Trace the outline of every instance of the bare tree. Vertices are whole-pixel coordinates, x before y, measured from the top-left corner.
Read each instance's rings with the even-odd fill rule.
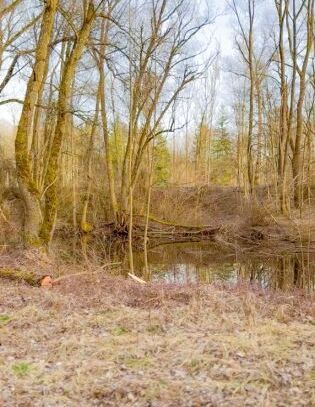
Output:
[[[58,4],[58,0],[50,0],[46,2],[41,25],[41,29],[36,49],[35,60],[32,73],[29,79],[17,132],[15,143],[15,153],[18,181],[21,194],[25,207],[24,238],[27,244],[38,244],[38,236],[41,220],[41,214],[38,191],[32,179],[31,167],[29,159],[28,148],[36,104],[42,84],[45,70],[46,60],[48,56],[49,43],[50,43],[55,16]]]
[[[256,0],[246,0],[247,13],[246,16],[246,23],[244,21],[240,14],[239,6],[237,6],[235,0],[232,0],[230,4],[232,10],[236,17],[240,34],[240,40],[236,39],[236,46],[243,60],[247,67],[249,82],[249,107],[248,122],[247,145],[246,152],[247,172],[249,193],[252,194],[254,185],[253,147],[254,117],[254,112],[256,73],[254,59],[254,29]],[[248,29],[244,24],[248,24]]]
[[[75,73],[78,62],[83,52],[89,38],[93,23],[96,17],[96,10],[93,1],[89,1],[85,8],[84,18],[80,29],[76,34],[76,39],[69,55],[64,64],[62,74],[59,90],[59,96],[57,106],[57,121],[50,153],[45,180],[45,208],[43,221],[40,234],[42,239],[45,244],[49,244],[51,240],[57,215],[58,200],[57,189],[57,181],[59,170],[58,164],[62,142],[66,134],[66,127],[69,110],[72,88],[75,77]]]

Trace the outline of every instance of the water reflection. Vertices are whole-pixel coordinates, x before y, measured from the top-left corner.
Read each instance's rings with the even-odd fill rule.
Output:
[[[246,249],[238,250],[232,252],[211,242],[188,242],[190,243],[169,244],[148,249],[147,256],[148,267],[146,267],[146,260],[144,251],[134,250],[134,266],[136,274],[147,281],[156,281],[181,284],[192,282],[209,283],[223,281],[233,285],[242,282],[257,284],[262,287],[283,290],[298,288],[314,291],[315,285],[315,254],[297,252],[291,253],[268,251],[263,252]],[[81,241],[81,259],[87,260],[89,258],[104,263],[121,261],[121,267],[116,268],[115,273],[127,275],[129,270],[128,263],[128,249],[126,245],[117,242],[98,243]]]
[[[255,283],[264,288],[286,290],[294,287],[314,290],[315,261],[307,256],[297,253],[268,253],[264,254],[243,252],[239,253],[224,253],[215,245],[207,243],[189,243],[191,244],[168,245],[155,248],[148,252],[149,276],[145,271],[143,253],[139,252],[135,254],[135,262],[137,274],[147,280],[177,283],[197,282],[208,283],[222,281],[234,284],[241,282]]]

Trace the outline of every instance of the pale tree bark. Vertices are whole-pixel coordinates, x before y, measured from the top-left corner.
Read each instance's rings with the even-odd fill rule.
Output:
[[[100,84],[97,93],[95,110],[95,114],[92,122],[90,134],[89,143],[87,154],[87,169],[85,191],[83,201],[81,220],[80,225],[83,232],[87,233],[91,230],[91,226],[88,222],[88,209],[91,195],[92,183],[92,167],[93,151],[95,139],[96,132],[98,127],[98,123],[100,108],[99,109],[100,101]]]
[[[254,119],[255,97],[255,84],[256,80],[255,73],[254,42],[254,29],[256,0],[248,0],[246,1],[248,16],[247,15],[248,23],[248,29],[245,28],[245,21],[242,21],[240,12],[235,0],[232,0],[230,5],[236,17],[242,43],[236,40],[236,44],[239,52],[244,62],[247,67],[249,80],[249,104],[248,123],[246,153],[247,179],[248,183],[248,191],[250,196],[253,192],[254,182],[254,171],[253,148]]]
[[[299,76],[299,92],[296,110],[296,127],[295,138],[293,141],[293,147],[292,168],[294,188],[294,203],[296,208],[300,208],[302,205],[303,194],[302,171],[302,156],[301,152],[303,141],[303,129],[304,125],[303,110],[305,100],[306,86],[306,79],[307,69],[310,62],[310,56],[314,42],[314,10],[315,0],[309,0],[305,2],[306,4],[307,10],[305,18],[306,20],[306,35],[307,35],[305,47],[305,51],[301,68],[297,62],[298,54],[297,45],[291,50],[292,58],[295,64],[297,72]],[[296,12],[293,17],[293,23],[298,18]],[[295,7],[295,0],[292,1]]]
[[[253,49],[254,45],[253,32],[253,28],[255,12],[255,0],[248,0],[249,24],[249,29],[247,46],[248,50],[248,63],[250,79],[250,89],[249,112],[248,137],[247,144],[247,165],[249,188],[250,194],[254,193],[253,192],[254,181],[253,176],[253,159],[252,148],[253,140],[254,118],[254,109],[255,87],[255,73]]]
[[[255,185],[259,185],[261,180],[261,176],[262,154],[263,132],[263,98],[261,86],[261,81],[258,77],[258,74],[256,74],[256,80],[255,87],[256,91],[257,107],[257,113],[258,117],[257,124],[257,156],[255,164],[254,179]]]
[[[148,235],[149,223],[151,203],[152,188],[153,184],[154,164],[154,139],[147,151],[148,153],[148,184],[146,202],[145,222],[144,239],[144,252],[145,274],[145,280],[150,281],[150,273],[148,259]]]
[[[287,173],[288,151],[292,118],[292,113],[289,114],[288,103],[288,90],[286,69],[287,65],[285,47],[285,23],[288,10],[288,2],[285,0],[275,0],[276,10],[277,8],[279,31],[279,35],[277,47],[278,47],[279,62],[280,90],[280,95],[281,99],[280,104],[279,135],[278,149],[277,180],[277,187],[280,204],[280,209],[282,213],[287,213],[289,209],[289,203],[287,187]],[[294,94],[291,94],[291,100],[293,104]],[[292,112],[292,103],[290,112]]]
[[[45,86],[45,82],[48,75],[49,65],[49,55],[46,60],[45,69],[44,68],[43,80],[40,89],[38,93],[37,108],[35,111],[33,123],[33,128],[31,140],[30,145],[31,145],[30,152],[30,157],[32,176],[33,181],[35,184],[37,189],[39,189],[38,181],[40,169],[39,161],[40,149],[40,138],[42,111],[41,105],[42,105]]]
[[[248,194],[247,170],[246,167],[246,141],[247,135],[246,122],[246,118],[245,83],[238,92],[234,107],[234,112],[237,131],[236,151],[237,173],[237,184],[239,188],[243,188],[245,192],[245,195]]]
[[[113,168],[112,157],[111,149],[109,141],[109,131],[107,115],[106,99],[105,88],[105,73],[104,62],[106,49],[106,45],[108,41],[109,20],[103,19],[101,28],[100,49],[100,55],[97,61],[99,72],[99,81],[100,97],[101,113],[103,132],[104,145],[105,149],[105,155],[107,175],[109,190],[111,206],[115,223],[118,224],[118,206],[115,188],[115,176]]]

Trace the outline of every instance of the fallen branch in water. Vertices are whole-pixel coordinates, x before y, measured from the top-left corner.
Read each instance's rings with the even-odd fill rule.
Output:
[[[135,281],[141,284],[147,284],[147,282],[142,279],[141,279],[135,275],[131,273],[128,273],[128,276],[132,278]]]

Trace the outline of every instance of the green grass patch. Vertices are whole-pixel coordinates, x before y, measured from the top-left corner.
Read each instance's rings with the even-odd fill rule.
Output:
[[[111,332],[112,334],[112,335],[116,336],[120,336],[126,334],[130,332],[128,328],[122,326],[118,326],[118,327],[113,328]]]
[[[168,383],[162,380],[158,380],[160,381],[154,381],[150,383],[149,384],[145,391],[145,399],[149,401],[152,401],[160,398],[163,391],[163,390],[167,389]]]
[[[311,381],[315,383],[315,370],[312,370],[309,375],[311,380]]]
[[[158,324],[150,324],[146,329],[146,331],[150,333],[151,334],[160,334],[164,333],[164,330],[162,326]]]
[[[206,364],[205,360],[202,358],[193,358],[189,361],[185,362],[184,367],[185,365],[186,370],[191,374],[196,374],[203,370],[205,368]]]
[[[15,375],[19,377],[24,377],[28,375],[29,375],[32,370],[32,365],[26,362],[19,362],[12,365],[12,370]]]
[[[6,315],[0,315],[0,327],[5,325],[11,321],[14,319],[10,316]]]
[[[121,358],[120,362],[126,366],[127,367],[132,369],[139,370],[148,368],[152,366],[152,360],[148,357],[147,357],[128,356]]]

